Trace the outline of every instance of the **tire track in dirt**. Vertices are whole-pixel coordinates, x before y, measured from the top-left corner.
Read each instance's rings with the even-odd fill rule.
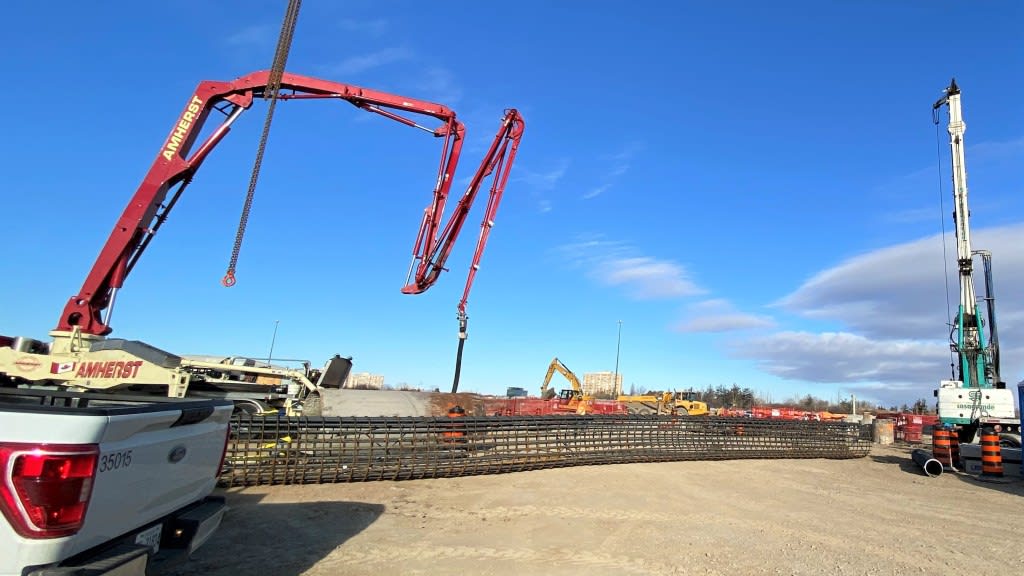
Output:
[[[561,548],[517,549],[482,546],[440,546],[417,542],[399,545],[344,546],[320,563],[308,575],[336,574],[339,568],[345,568],[345,574],[413,573],[416,565],[446,566],[450,573],[487,574],[487,567],[500,563],[507,567],[512,562],[521,574],[562,574],[592,574],[596,571],[609,574],[663,575],[682,574],[676,566],[646,559],[586,549],[570,551]],[[557,562],[557,572],[553,572],[552,562]]]

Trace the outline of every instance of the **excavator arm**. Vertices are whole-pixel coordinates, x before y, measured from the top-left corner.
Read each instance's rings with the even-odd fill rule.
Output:
[[[570,384],[572,388],[575,397],[579,399],[583,399],[583,389],[576,375],[555,356],[551,362],[546,373],[541,389],[541,398],[544,398],[547,394],[551,379],[556,370],[562,374]]]
[[[186,104],[143,181],[121,215],[80,290],[66,305],[56,327],[59,332],[80,329],[84,334],[105,335],[111,333],[110,316],[117,292],[205,158],[224,137],[240,114],[251,106],[254,98],[264,96],[270,76],[270,71],[258,71],[229,82],[202,81]],[[436,243],[441,218],[462,148],[464,127],[452,110],[442,105],[335,82],[283,73],[277,98],[281,100],[314,99],[336,99],[346,101],[366,111],[376,113],[411,127],[418,128],[444,140],[440,163],[431,202],[427,209],[417,243],[423,250],[439,248],[438,257],[419,256],[424,270],[435,270],[425,264],[433,263],[439,272],[462,223],[450,224],[441,244]],[[205,123],[212,112],[224,114],[222,122],[192,151]],[[433,129],[423,126],[403,114],[410,113],[441,120],[441,125]],[[437,273],[417,275],[417,291],[423,291],[436,281]],[[515,152],[514,144],[503,172],[499,167],[502,187]],[[501,164],[507,142],[490,162],[485,157],[485,165]],[[521,119],[518,124],[510,120],[507,124],[523,129]],[[479,243],[474,266],[482,249]]]

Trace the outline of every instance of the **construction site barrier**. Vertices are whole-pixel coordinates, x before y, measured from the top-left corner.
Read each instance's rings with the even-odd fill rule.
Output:
[[[467,476],[584,465],[648,462],[743,459],[800,458],[850,459],[867,456],[872,444],[871,426],[840,422],[813,422],[711,417],[618,415],[490,417],[426,418],[294,418],[239,415],[233,418],[221,484],[231,486],[306,484]],[[456,422],[459,442],[451,441]]]
[[[990,429],[985,429],[981,435],[981,456],[982,466],[981,477],[986,478],[1002,478],[1004,474],[1001,455],[1000,438],[998,433]]]
[[[954,433],[947,428],[937,427],[933,430],[932,436],[933,444],[933,457],[941,463],[946,470],[953,470],[953,463],[951,449],[951,437]]]

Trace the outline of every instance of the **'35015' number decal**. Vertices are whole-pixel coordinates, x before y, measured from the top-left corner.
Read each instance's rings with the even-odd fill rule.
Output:
[[[99,463],[99,471],[100,473],[127,468],[131,465],[132,457],[132,450],[126,450],[113,453],[101,455]]]

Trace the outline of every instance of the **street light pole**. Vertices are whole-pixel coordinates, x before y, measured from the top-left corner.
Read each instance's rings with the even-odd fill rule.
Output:
[[[619,362],[621,339],[622,320],[618,320],[618,329],[616,353],[615,374],[613,384],[616,391],[616,396],[623,394],[619,382],[618,374],[619,368]]]
[[[276,335],[278,327],[279,320],[275,320],[275,324],[271,343],[267,361],[268,365],[272,363],[271,362],[274,346],[276,339]]]

